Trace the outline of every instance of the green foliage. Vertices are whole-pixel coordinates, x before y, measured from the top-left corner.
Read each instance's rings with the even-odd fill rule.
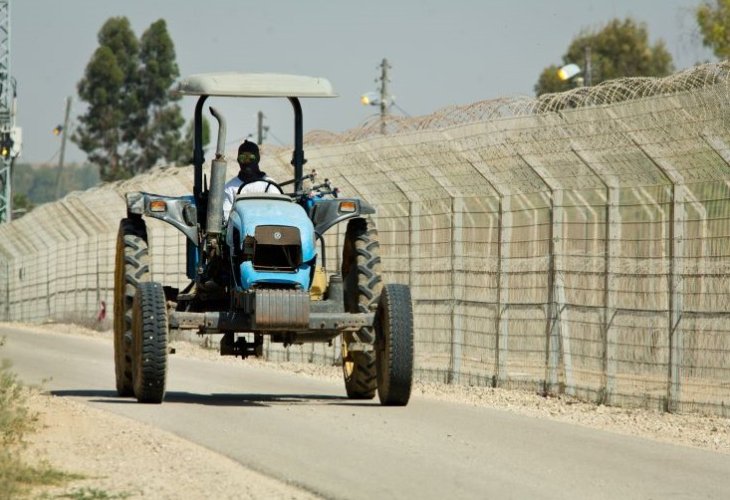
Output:
[[[20,458],[18,452],[24,444],[24,436],[35,428],[38,418],[28,410],[26,403],[26,390],[19,382],[15,374],[11,373],[9,362],[3,360],[0,364],[0,500],[17,498],[27,490],[29,485],[46,484],[57,484],[70,476],[51,468],[46,464],[36,467],[31,467],[23,463]],[[4,339],[0,339],[0,348],[4,343]]]
[[[706,1],[701,4],[695,11],[696,17],[703,39],[703,44],[707,47],[711,48],[716,56],[721,59],[726,59],[730,58],[730,0],[714,0],[714,2]]]
[[[628,18],[624,20],[614,19],[598,31],[585,30],[575,37],[562,58],[563,64],[575,63],[582,68],[585,64],[585,48],[590,46],[592,72],[591,77],[593,86],[603,81],[624,77],[649,76],[665,76],[674,70],[671,54],[667,50],[663,41],[659,40],[653,45],[649,44],[646,26]],[[534,88],[537,95],[567,90],[571,84],[559,80],[556,75],[557,66],[553,65],[543,70]]]
[[[182,143],[174,158],[175,163],[180,166],[184,166],[192,164],[193,158],[194,136],[194,128],[192,120],[186,127],[184,138]],[[202,136],[203,150],[210,143],[210,123],[204,115],[202,118]]]
[[[58,498],[67,498],[75,500],[102,500],[123,499],[131,497],[131,493],[126,493],[111,494],[105,491],[94,488],[82,488],[71,491],[72,492],[59,495]]]
[[[561,80],[558,76],[559,66],[555,65],[550,65],[542,71],[534,88],[537,95],[545,93],[559,92],[569,90],[572,86],[571,82]]]
[[[14,213],[13,218],[15,219],[32,210],[35,206],[30,200],[26,194],[22,193],[14,192],[12,199],[12,209]],[[17,210],[17,216],[15,213]]]
[[[98,38],[100,46],[96,50],[86,68],[84,77],[78,84],[79,97],[90,105],[85,114],[79,117],[79,124],[71,139],[88,155],[88,159],[99,166],[103,180],[113,180],[125,178],[129,175],[125,159],[128,155],[131,124],[127,123],[137,104],[134,96],[136,85],[136,65],[131,62],[137,60],[138,44],[127,19],[122,17],[108,19],[99,32]]]
[[[100,182],[99,171],[95,165],[87,164],[80,166],[72,164],[65,165],[60,180],[56,166],[45,166],[35,167],[25,163],[17,163],[13,166],[12,173],[14,209],[23,208],[31,209],[35,206],[55,200],[57,193],[56,182],[60,182],[59,196],[63,196],[69,192],[84,190],[94,186]]]
[[[179,74],[173,43],[167,32],[165,20],[159,20],[150,26],[141,37],[140,52],[141,67],[140,71],[139,98],[143,105],[139,110],[145,115],[139,126],[137,139],[141,149],[139,165],[153,165],[160,157],[169,162],[175,162],[182,144],[180,128],[185,124],[179,107],[175,102],[180,97],[170,97],[169,89]]]
[[[180,130],[184,123],[180,109],[168,90],[179,75],[173,42],[168,33],[164,19],[154,22],[138,41],[126,17],[114,17],[106,21],[98,34],[99,45],[86,68],[84,77],[78,84],[79,97],[89,105],[86,113],[79,117],[80,124],[71,139],[88,155],[90,161],[99,166],[101,180],[108,181],[128,178],[150,168],[160,161],[170,162],[176,160],[183,143]]]

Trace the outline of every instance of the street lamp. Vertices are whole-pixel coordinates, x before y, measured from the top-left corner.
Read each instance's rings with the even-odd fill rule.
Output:
[[[361,104],[366,105],[379,106],[381,101],[379,94],[375,92],[369,92],[362,95],[360,99]]]
[[[577,65],[572,63],[564,66],[559,69],[557,73],[558,78],[562,81],[573,81],[576,87],[580,87],[584,86],[584,79],[582,75],[582,69]]]
[[[592,68],[591,47],[588,45],[584,47],[584,64],[585,70],[583,70],[576,64],[568,64],[560,68],[557,73],[558,78],[562,81],[568,81],[574,78],[574,82],[577,87],[588,86],[589,88],[592,84]]]

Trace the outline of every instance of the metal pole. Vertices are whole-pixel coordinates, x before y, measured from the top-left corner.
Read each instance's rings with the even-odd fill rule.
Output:
[[[257,132],[257,144],[262,146],[263,142],[263,123],[264,115],[262,111],[258,111]]]
[[[590,45],[584,46],[584,85],[589,88],[592,84],[592,77],[591,54],[591,49]]]
[[[390,67],[386,58],[383,58],[381,65],[381,74],[380,81],[381,85],[380,90],[380,102],[381,134],[386,135],[386,118],[388,111],[388,102],[389,98],[387,86],[388,82],[388,70]]]
[[[66,104],[64,122],[63,127],[61,132],[62,138],[59,160],[57,169],[56,190],[55,198],[58,199],[61,197],[61,181],[65,155],[65,150],[68,133],[68,126],[72,99],[71,95],[66,98]]]
[[[10,7],[9,0],[0,0],[0,134],[10,134],[14,119],[14,109],[11,103],[14,91],[11,78],[10,41]],[[12,221],[12,198],[11,181],[12,153],[10,150],[6,156],[0,156],[0,223]]]

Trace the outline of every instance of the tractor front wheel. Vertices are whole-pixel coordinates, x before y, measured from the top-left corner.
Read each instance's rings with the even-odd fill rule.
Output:
[[[140,217],[121,219],[118,233],[116,247],[114,286],[114,354],[117,395],[124,397],[133,396],[132,369],[132,313],[133,303],[137,288],[140,284],[150,280],[149,265],[149,259],[146,228],[144,221]]]
[[[133,346],[132,350],[133,378],[134,394],[139,402],[146,403],[160,404],[164,398],[166,381],[167,365],[167,348],[168,324],[165,295],[161,284],[153,282],[139,284],[133,307]]]
[[[378,395],[382,404],[390,406],[404,406],[408,403],[411,391],[413,371],[413,316],[410,290],[408,286],[397,284],[389,284],[383,288],[375,319],[375,338]]]

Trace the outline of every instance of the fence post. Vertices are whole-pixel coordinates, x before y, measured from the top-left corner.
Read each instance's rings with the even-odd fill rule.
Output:
[[[458,301],[456,293],[456,270],[455,266],[457,243],[462,241],[463,213],[463,205],[457,211],[457,198],[450,194],[451,228],[451,246],[450,250],[451,256],[451,287],[452,297],[450,310],[451,318],[451,367],[449,377],[449,383],[460,384],[461,365],[463,353],[462,350],[464,338],[462,326],[457,323],[456,305]]]
[[[496,321],[497,325],[496,354],[496,363],[497,371],[495,383],[495,387],[500,385],[508,379],[507,361],[509,349],[509,274],[510,270],[509,266],[512,223],[511,196],[500,197],[499,215],[498,267],[497,314]]]
[[[3,321],[10,321],[10,266],[9,261],[5,258],[5,271],[4,275],[5,285],[4,310]]]
[[[683,332],[679,325],[682,319],[684,286],[683,273],[684,241],[684,228],[686,217],[685,203],[686,193],[686,188],[682,174],[672,165],[652,156],[639,142],[633,133],[629,133],[631,140],[657,168],[671,185],[671,199],[669,219],[668,249],[669,271],[668,282],[669,286],[668,295],[668,335],[669,351],[667,399],[665,410],[670,412],[678,410],[681,397],[681,382],[684,351],[684,337]]]
[[[548,296],[546,306],[546,356],[545,393],[554,393],[558,385],[558,372],[562,346],[562,353],[566,385],[572,393],[574,385],[572,366],[572,355],[568,325],[563,320],[563,315],[566,307],[565,302],[564,279],[562,272],[563,238],[563,191],[549,181],[549,174],[544,167],[533,161],[529,161],[524,155],[517,153],[519,158],[533,171],[549,191],[549,223],[548,280]]]
[[[613,274],[613,256],[617,254],[616,248],[619,244],[620,236],[620,229],[619,194],[616,179],[612,177],[609,178],[610,182],[606,181],[600,173],[592,166],[590,161],[572,144],[570,149],[576,156],[604,186],[605,190],[604,259],[604,299],[602,319],[602,335],[603,349],[601,386],[602,394],[598,399],[598,403],[610,404],[611,397],[615,390],[615,377],[617,369],[616,356],[616,333],[612,326],[616,311],[616,293],[612,278]]]
[[[669,247],[670,255],[670,309],[669,313],[670,319],[669,331],[670,353],[669,363],[670,367],[668,397],[667,411],[678,411],[681,399],[681,382],[684,353],[684,337],[683,330],[679,327],[683,311],[683,287],[684,223],[686,218],[684,202],[686,186],[672,182],[672,200],[670,220],[670,243]]]

